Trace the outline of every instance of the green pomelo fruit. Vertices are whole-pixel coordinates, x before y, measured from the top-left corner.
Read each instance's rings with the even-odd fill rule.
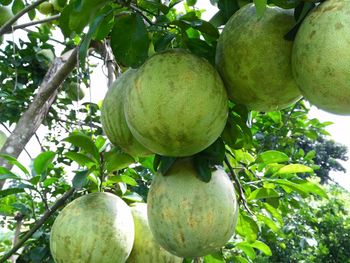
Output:
[[[136,203],[131,206],[131,208],[134,220],[135,228],[135,239],[132,251],[127,261],[125,262],[129,263],[182,263],[183,259],[171,254],[165,250],[154,240],[153,235],[149,227],[147,215],[147,204],[143,203]]]
[[[10,9],[6,7],[2,6],[0,6],[0,27],[4,25],[7,22],[13,17],[13,15]]]
[[[128,90],[125,111],[126,119],[131,132],[139,142],[152,151],[158,154],[168,156],[187,156],[197,153],[211,145],[219,136],[223,130],[227,120],[228,104],[227,95],[220,76],[212,66],[205,60],[182,50],[170,50],[165,52],[154,55],[139,68],[135,78],[135,85]]]
[[[7,137],[5,133],[1,131],[0,132],[0,150],[2,148],[5,143],[7,139]]]
[[[36,53],[36,58],[39,62],[44,64],[46,68],[47,67],[50,66],[50,65],[53,61],[55,59],[55,55],[53,51],[50,49],[42,49]]]
[[[44,2],[40,4],[37,8],[40,13],[46,15],[51,14],[54,10],[54,8],[52,4],[48,2]]]
[[[85,96],[85,92],[83,88],[76,83],[75,82],[71,82],[66,88],[67,97],[73,101],[78,101],[82,100]]]
[[[110,193],[93,193],[78,198],[66,206],[60,213],[56,219],[52,227],[50,239],[50,245],[51,253],[56,263],[80,263],[84,262],[97,263],[124,263],[129,255],[132,249],[134,238],[134,225],[131,210],[123,200],[116,196]]]
[[[294,76],[304,97],[312,104],[325,111],[337,114],[346,115],[350,115],[350,55],[349,51],[350,47],[350,1],[336,0],[324,2],[312,11],[303,22],[297,34],[293,48],[292,59],[293,70]]]
[[[124,151],[129,154],[133,156],[145,156],[151,154],[151,151],[147,149],[137,141],[131,133],[125,118],[124,107],[126,96],[127,90],[133,87],[135,75],[137,71],[133,69],[130,69],[120,76],[113,84],[109,89],[104,99],[103,104],[101,111],[101,120],[103,129],[112,144],[119,147]]]
[[[198,178],[197,173],[190,159],[178,159],[165,176],[158,174],[152,183],[148,196],[148,217],[150,228],[156,240],[160,245],[171,253],[181,257],[197,257],[206,255],[216,251],[226,244],[233,234],[237,221],[238,211],[238,207],[233,186],[228,176],[223,170],[219,169],[212,172],[212,177],[209,183],[205,183]]]
[[[284,35],[292,28],[295,23],[292,11],[284,10],[280,8],[267,6],[264,16],[259,19],[256,13],[256,7],[252,4],[248,4],[243,7],[234,14],[227,23],[218,41],[216,56],[216,61],[217,67],[226,85],[230,99],[237,103],[246,105],[249,109],[259,111],[271,111],[283,109],[300,99],[301,95],[296,83],[293,77],[291,65],[291,55],[293,43],[284,39]]]

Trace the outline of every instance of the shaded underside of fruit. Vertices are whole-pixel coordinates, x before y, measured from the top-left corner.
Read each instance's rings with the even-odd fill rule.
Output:
[[[225,172],[220,169],[213,171],[211,181],[208,183],[203,182],[197,177],[197,173],[190,158],[178,159],[165,176],[158,174],[152,183],[148,196],[148,217],[150,228],[155,238],[159,244],[171,253],[183,257],[194,257],[203,256],[214,252],[223,247],[233,234],[237,222],[238,208],[232,183]]]
[[[170,50],[153,56],[138,69],[135,79],[135,86],[128,90],[125,112],[127,122],[131,132],[139,142],[152,151],[161,155],[170,156],[187,156],[197,153],[212,144],[220,135],[225,125],[227,118],[227,97],[225,89],[219,74],[207,61],[182,50]]]
[[[83,262],[98,263],[124,263],[129,255],[131,251],[134,239],[134,225],[131,210],[123,200],[113,194],[107,193],[92,193],[76,199],[66,206],[60,213],[56,219],[52,227],[50,239],[50,249],[53,257],[56,263],[65,263],[70,262],[79,263]]]
[[[268,6],[262,18],[258,18],[254,4],[248,4],[243,7],[233,15],[227,23],[218,41],[216,56],[216,61],[217,67],[225,83],[230,99],[239,104],[245,104],[250,110],[265,111],[271,111],[283,109],[300,99],[301,95],[299,90],[293,77],[291,66],[291,53],[293,43],[284,39],[285,34],[292,28],[295,22],[292,11],[284,10],[280,8]]]
[[[134,203],[131,207],[135,225],[135,239],[132,251],[127,261],[125,262],[129,263],[182,263],[183,259],[171,254],[164,249],[155,241],[152,233],[149,227],[147,215],[147,204],[143,203]]]
[[[312,104],[323,110],[337,114],[346,115],[350,115],[350,55],[349,51],[350,47],[350,1],[336,0],[324,2],[312,11],[303,22],[297,34],[293,50],[292,61],[294,76],[304,97]]]
[[[120,148],[127,153],[133,156],[145,156],[151,154],[151,151],[146,148],[137,141],[131,133],[126,121],[125,117],[124,108],[125,100],[127,89],[132,88],[134,84],[135,75],[137,71],[133,69],[130,69],[117,79],[109,89],[105,96],[101,112],[101,120],[103,129],[109,139],[111,143]]]

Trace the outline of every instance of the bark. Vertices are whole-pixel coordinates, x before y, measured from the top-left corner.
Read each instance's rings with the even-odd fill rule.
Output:
[[[0,151],[0,153],[10,155],[16,158],[20,155],[24,148],[41,124],[48,112],[57,95],[59,87],[71,72],[76,65],[78,47],[66,53],[62,57],[56,58],[53,64],[46,74],[37,94],[27,110],[21,117],[12,133],[8,138]],[[13,167],[7,161],[0,157],[0,165],[10,169]],[[5,180],[0,181],[0,191],[3,187]]]

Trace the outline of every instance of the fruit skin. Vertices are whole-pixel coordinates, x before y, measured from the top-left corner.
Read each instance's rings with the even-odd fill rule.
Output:
[[[6,7],[2,6],[0,6],[0,27],[4,25],[7,22],[13,17],[13,15],[10,9]]]
[[[54,6],[50,3],[48,2],[44,2],[40,4],[37,8],[40,13],[46,15],[51,14],[54,10]]]
[[[129,255],[133,246],[134,236],[134,227],[132,215],[130,209],[124,201],[118,197],[110,193],[93,193],[78,198],[73,201],[62,210],[56,219],[52,227],[50,239],[50,245],[51,253],[56,263],[79,263],[83,262],[98,263],[124,263]]]
[[[350,79],[349,75],[350,61],[350,54],[348,51],[350,48],[350,1],[333,0],[324,2],[313,10],[306,18],[302,24],[297,34],[293,48],[292,59],[292,63],[294,76],[304,97],[312,104],[325,111],[342,115],[350,115]]]
[[[54,52],[50,49],[43,49],[39,51],[35,54],[36,58],[45,68],[48,68],[52,63],[55,58],[55,56]]]
[[[135,86],[128,90],[125,111],[126,120],[131,132],[137,140],[147,148],[158,154],[168,156],[189,156],[205,149],[217,139],[223,130],[227,120],[228,104],[227,95],[222,80],[214,68],[205,60],[182,50],[171,50],[156,54],[149,59],[139,68],[135,78]]]
[[[203,256],[214,252],[226,244],[233,234],[237,221],[238,211],[238,207],[233,186],[227,175],[223,170],[219,169],[212,172],[212,179],[208,184],[199,179],[190,158],[184,159],[178,159],[170,169],[165,176],[158,174],[152,183],[148,196],[148,217],[150,228],[155,238],[160,245],[171,253],[181,257],[194,257]]]
[[[7,139],[7,137],[5,133],[1,131],[0,132],[0,150],[2,148],[5,143]]]
[[[122,150],[129,154],[133,156],[146,156],[152,153],[146,148],[137,141],[131,133],[126,121],[125,116],[124,108],[125,100],[127,89],[131,88],[134,84],[134,78],[137,70],[131,69],[121,75],[112,85],[109,89],[105,96],[103,104],[101,111],[101,120],[103,129],[109,139],[114,146],[119,146]]]
[[[234,14],[227,23],[222,33],[219,37],[216,54],[216,60],[217,68],[221,75],[226,85],[230,99],[237,103],[246,105],[249,109],[259,111],[270,111],[279,110],[287,107],[302,97],[293,76],[291,66],[291,55],[293,42],[284,40],[284,35],[292,28],[295,22],[293,16],[293,12],[276,7],[267,7],[264,15],[260,20],[257,16],[255,7],[252,3],[243,7]]]
[[[147,204],[143,203],[136,203],[131,206],[131,210],[133,215],[135,227],[135,239],[133,249],[126,263],[182,263],[183,259],[171,254],[165,250],[154,240],[153,235],[149,227],[147,215]]]

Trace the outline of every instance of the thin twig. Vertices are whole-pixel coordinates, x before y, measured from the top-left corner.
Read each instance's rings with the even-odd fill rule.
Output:
[[[244,194],[243,189],[240,182],[238,177],[236,173],[232,167],[226,155],[224,160],[228,168],[229,169],[234,181],[239,194],[240,200],[241,200],[243,205],[249,214],[254,215],[248,206],[247,201]]]
[[[34,9],[42,3],[48,0],[39,0],[33,3],[34,4],[29,5],[19,12],[12,18],[0,28],[0,36],[8,32],[11,32],[11,28],[12,26],[18,19],[31,10]]]
[[[149,25],[153,25],[153,23],[147,16],[143,14],[142,10],[141,10],[136,6],[132,4],[131,3],[129,7],[137,13],[140,14]]]
[[[75,188],[72,188],[64,194],[61,198],[57,200],[51,208],[50,210],[46,211],[42,217],[35,223],[34,227],[29,230],[23,237],[22,239],[18,241],[16,245],[7,253],[5,254],[3,258],[0,259],[0,263],[5,263],[7,259],[11,257],[25,242],[26,241],[39,229],[54,212],[63,205],[68,198],[75,192]]]
[[[36,139],[40,146],[42,152],[46,151],[45,150],[43,146],[40,141],[39,137],[38,136],[36,131],[34,134],[34,135]]]
[[[23,28],[29,27],[35,25],[44,23],[56,20],[60,17],[60,14],[58,14],[41,20],[35,21],[30,22],[18,25],[16,25],[12,27],[13,31],[19,29],[25,29]],[[4,32],[7,33],[9,32]]]

